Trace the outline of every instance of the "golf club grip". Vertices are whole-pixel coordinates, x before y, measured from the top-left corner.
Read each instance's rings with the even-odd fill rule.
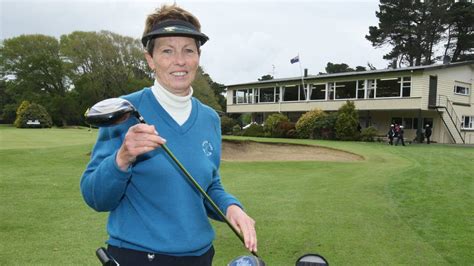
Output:
[[[101,247],[96,250],[96,255],[103,266],[113,266],[118,265],[114,259],[110,256],[105,248]]]
[[[209,202],[220,218],[226,222],[227,224],[241,241],[245,246],[245,241],[243,237],[231,223],[219,208],[216,204],[191,175],[174,155],[169,149],[166,144],[161,145],[161,146],[165,151],[177,165],[183,172],[188,179],[198,190],[205,199]],[[251,252],[254,256],[259,257],[256,252],[252,251]]]

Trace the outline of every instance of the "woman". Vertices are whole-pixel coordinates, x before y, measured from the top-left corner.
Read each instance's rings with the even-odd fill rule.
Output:
[[[240,202],[225,191],[221,184],[219,170],[221,145],[220,122],[216,112],[192,97],[193,90],[191,86],[199,64],[200,48],[209,38],[200,31],[200,23],[192,14],[175,5],[165,5],[147,17],[142,43],[146,49],[145,56],[149,67],[154,71],[156,80],[153,86],[123,97],[131,102],[149,124],[138,124],[131,119],[125,123],[113,127],[101,129],[89,163],[81,179],[81,190],[86,203],[97,211],[109,211],[108,227],[108,252],[122,265],[211,265],[214,252],[212,245],[214,232],[207,216],[215,217],[212,210],[208,209],[197,191],[188,183],[182,173],[159,147],[165,143],[216,203],[235,227],[243,233],[246,248],[257,252],[257,241],[254,222],[242,209]]]

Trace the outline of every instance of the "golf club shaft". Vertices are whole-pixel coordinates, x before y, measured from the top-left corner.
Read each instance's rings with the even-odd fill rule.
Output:
[[[203,189],[199,184],[185,168],[169,149],[166,144],[160,145],[163,149],[170,157],[182,171],[188,179],[198,190],[205,199],[211,204],[213,208],[217,213],[220,218],[223,219],[236,235],[242,242],[245,246],[245,241],[243,237],[231,223],[219,208],[216,204],[210,197]],[[254,256],[259,257],[256,252],[252,251],[251,252]]]
[[[220,218],[225,221],[225,222],[232,230],[235,234],[241,241],[245,246],[245,241],[243,237],[231,223],[219,208],[217,205],[204,190],[199,184],[192,176],[175,156],[167,146],[166,144],[160,145],[163,149],[176,164],[182,171],[187,178],[195,187],[200,193],[211,205]],[[136,112],[136,116],[140,123],[146,123],[143,117]],[[254,256],[259,257],[255,251],[250,251]]]

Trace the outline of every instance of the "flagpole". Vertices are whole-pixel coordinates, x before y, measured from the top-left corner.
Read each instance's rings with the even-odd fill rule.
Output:
[[[301,62],[301,59],[298,52],[298,59],[300,60],[298,60],[300,68],[301,79],[304,92],[305,92],[305,100],[308,100],[308,92],[306,91],[306,87],[305,87],[303,74]]]

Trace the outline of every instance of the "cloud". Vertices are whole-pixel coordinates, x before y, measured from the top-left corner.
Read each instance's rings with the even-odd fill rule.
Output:
[[[378,23],[375,12],[378,8],[378,1],[268,1],[262,0],[246,1],[197,1],[177,1],[179,5],[190,11],[200,19],[203,32],[210,36],[210,40],[203,48],[201,64],[216,82],[227,84],[254,81],[263,75],[275,73],[275,77],[281,78],[299,76],[301,72],[298,64],[291,65],[289,60],[300,53],[302,68],[308,68],[311,75],[324,70],[327,62],[346,63],[353,67],[357,65],[366,65],[368,61],[380,69],[388,65],[382,57],[386,50],[373,48],[364,36],[368,33],[368,27]],[[23,34],[39,33],[59,37],[77,30],[86,31],[94,31],[107,30],[140,39],[146,15],[159,5],[156,1],[111,0],[107,1],[78,0],[66,1],[26,0],[2,1],[0,22],[2,26],[0,34],[1,39],[9,38]]]

